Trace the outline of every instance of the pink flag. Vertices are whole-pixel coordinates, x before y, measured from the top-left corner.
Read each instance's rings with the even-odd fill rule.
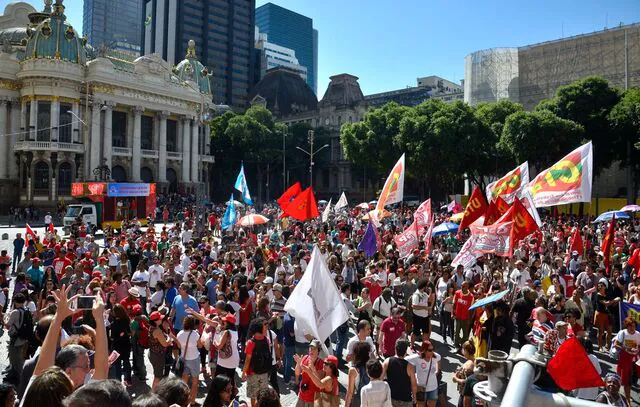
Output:
[[[432,211],[431,201],[432,200],[428,199],[422,203],[421,203],[414,213],[414,220],[417,222],[418,230],[421,231],[423,227],[428,226],[431,219]]]
[[[394,237],[394,240],[398,249],[400,258],[403,258],[409,255],[411,251],[418,247],[419,241],[418,236],[417,223],[414,221],[404,232]]]
[[[473,250],[476,238],[473,234],[465,243],[454,259],[451,264],[454,268],[461,264],[465,269],[470,268],[475,262],[478,257],[480,257],[480,254],[474,254]]]
[[[513,220],[506,222],[497,222],[488,226],[472,226],[471,229],[472,234],[476,239],[474,243],[473,252],[477,254],[494,254],[503,257],[508,257],[512,255],[512,238]]]
[[[432,217],[428,227],[428,228],[423,238],[423,240],[425,244],[425,252],[428,256],[431,252],[432,246],[432,232],[434,227],[434,223],[435,223],[433,218]]]

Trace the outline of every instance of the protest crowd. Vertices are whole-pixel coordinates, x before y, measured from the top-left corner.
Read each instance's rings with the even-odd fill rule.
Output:
[[[404,155],[393,170],[377,202],[349,205],[343,193],[338,202],[317,206],[313,191],[293,184],[274,205],[244,208],[233,203],[204,210],[191,199],[170,198],[172,223],[168,223],[164,207],[162,218],[143,227],[138,220],[124,221],[120,230],[106,229],[102,243],[79,226],[63,238],[53,226],[38,234],[29,227],[13,241],[14,253],[0,253],[0,305],[9,344],[5,352],[10,362],[0,392],[1,406],[196,406],[199,389],[205,385],[203,406],[280,406],[280,386],[295,388],[298,406],[444,406],[448,403],[465,407],[485,405],[473,392],[474,385],[488,378],[474,365],[490,351],[516,353],[524,344],[532,344],[551,358],[548,368],[536,381],[537,388],[614,406],[633,406],[631,391],[640,370],[637,364],[640,334],[636,329],[640,299],[640,221],[631,216],[594,223],[593,218],[555,214],[553,208],[535,209],[542,192],[520,195],[529,179],[520,175],[520,184],[509,183],[509,174],[487,187],[487,194],[476,187],[465,207],[456,202],[441,207],[427,199],[418,208],[402,205]],[[436,347],[462,356],[451,381],[443,381],[443,357]],[[132,398],[128,391],[136,381],[146,383],[150,390]],[[605,375],[599,361],[612,359],[617,368]],[[458,389],[459,399],[447,400],[447,385]],[[251,202],[245,182],[239,187],[245,202]],[[568,353],[585,356],[566,363],[561,356]],[[340,371],[349,377],[346,388],[338,383]],[[238,396],[239,387],[246,386],[246,400]],[[431,336],[435,329],[443,339],[440,344]],[[458,213],[460,225],[449,222]]]

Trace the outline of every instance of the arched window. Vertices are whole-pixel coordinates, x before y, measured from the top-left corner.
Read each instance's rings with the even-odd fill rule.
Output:
[[[147,167],[143,167],[142,166],[140,176],[141,174],[141,180],[146,183],[151,183],[153,180],[153,175],[152,170]]]
[[[72,180],[72,167],[70,163],[66,162],[60,164],[58,168],[58,175],[57,179],[58,193],[60,195],[67,195],[70,193]]]
[[[49,166],[45,161],[40,161],[35,165],[34,170],[34,193],[41,195],[47,195],[49,188]]]
[[[115,182],[126,182],[126,172],[124,168],[121,166],[117,165],[112,168],[111,176],[112,178]]]
[[[177,192],[177,175],[174,169],[170,168],[167,168],[166,172],[166,176],[167,180],[169,183],[169,193],[173,193]]]

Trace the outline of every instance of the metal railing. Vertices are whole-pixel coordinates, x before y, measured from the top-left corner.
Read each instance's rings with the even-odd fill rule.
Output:
[[[159,155],[158,150],[156,150],[142,149],[141,152],[142,157],[149,158],[158,158]]]
[[[78,144],[62,142],[36,141],[19,141],[15,143],[14,148],[15,151],[35,150],[60,151],[65,151],[81,153],[84,151],[84,147],[82,144]]]
[[[211,163],[215,163],[215,156],[211,155],[200,155],[200,161],[205,162]]]
[[[112,154],[115,156],[127,156],[127,157],[132,155],[132,150],[131,148],[121,147],[112,147]]]
[[[183,156],[182,152],[179,152],[167,151],[167,158],[169,159],[178,160],[182,160]]]

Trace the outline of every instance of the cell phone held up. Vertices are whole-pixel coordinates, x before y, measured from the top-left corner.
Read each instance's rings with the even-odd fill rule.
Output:
[[[89,310],[93,309],[94,302],[96,298],[95,296],[79,296],[76,300],[76,310]]]

